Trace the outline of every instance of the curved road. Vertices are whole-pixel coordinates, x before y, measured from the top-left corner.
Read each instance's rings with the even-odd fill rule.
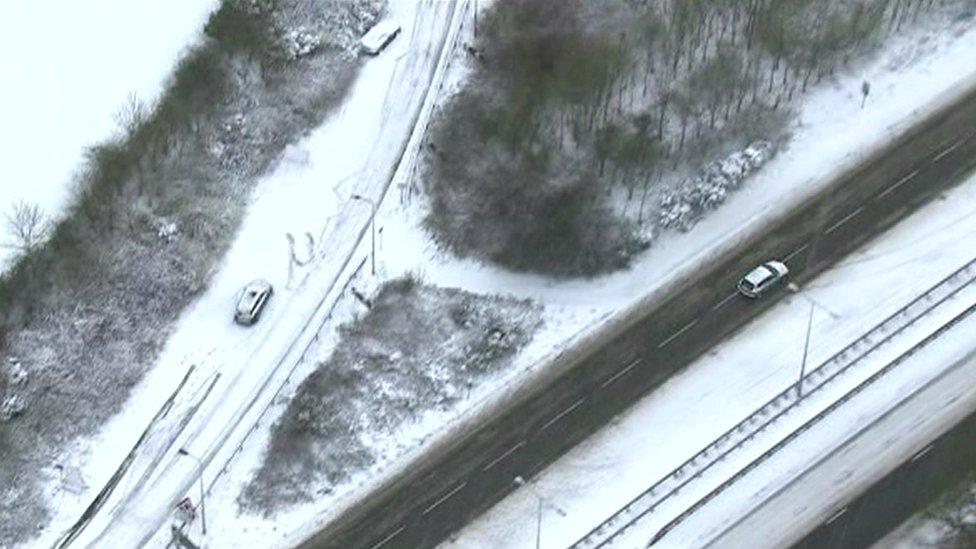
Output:
[[[173,387],[183,376],[187,362],[195,364],[188,385],[148,432],[104,502],[91,506],[92,516],[82,520],[63,542],[78,546],[142,547],[156,534],[185,493],[193,493],[202,471],[211,485],[295,365],[305,359],[304,354],[328,316],[354,266],[352,259],[373,215],[369,205],[350,199],[356,193],[379,203],[400,164],[426,104],[435,74],[448,44],[456,2],[427,1],[391,4],[390,11],[404,31],[378,58],[367,60],[342,106],[322,127],[285,154],[281,165],[257,186],[252,205],[236,240],[207,291],[184,316],[147,385],[169,374]],[[230,312],[241,285],[258,275],[269,279],[278,290],[257,326],[247,330],[232,324]],[[313,259],[307,267],[289,267],[286,235],[307,233],[317,235]],[[167,387],[161,383],[157,390],[168,395]]]

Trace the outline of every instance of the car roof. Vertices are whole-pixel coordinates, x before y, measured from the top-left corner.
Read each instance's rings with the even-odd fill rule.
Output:
[[[365,47],[372,49],[380,48],[384,45],[384,41],[392,34],[398,31],[400,28],[399,24],[393,20],[384,20],[373,26],[361,39],[361,44]]]
[[[764,265],[781,275],[786,275],[789,271],[788,267],[780,261],[774,260],[769,260]]]
[[[272,285],[267,280],[261,279],[255,279],[250,282],[245,286],[245,290],[251,290],[260,291],[269,289]]]
[[[775,277],[777,273],[765,264],[755,268],[743,278],[754,286],[757,286],[769,278]]]
[[[261,294],[269,290],[271,287],[270,283],[261,279],[257,279],[246,285],[238,302],[237,310],[242,313],[249,313],[254,307]]]

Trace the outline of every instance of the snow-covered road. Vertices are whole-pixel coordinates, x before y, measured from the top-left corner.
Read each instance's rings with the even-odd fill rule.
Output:
[[[372,209],[366,201],[351,199],[354,193],[378,202],[383,196],[417,122],[448,35],[456,3],[429,1],[421,2],[393,2],[389,12],[403,27],[402,35],[376,59],[367,61],[342,108],[304,141],[288,149],[272,174],[259,183],[241,230],[206,293],[184,313],[157,366],[134,393],[129,410],[95,442],[104,456],[102,470],[94,472],[95,489],[99,488],[131,446],[136,429],[123,428],[147,423],[191,365],[196,366],[189,383],[166,416],[155,426],[113,494],[76,541],[78,546],[141,546],[161,527],[177,501],[195,485],[203,467],[208,484],[219,474],[270,398],[314,337],[344,285],[340,282],[360,263],[356,250],[369,225]],[[231,315],[240,287],[257,276],[271,281],[277,290],[260,323],[249,329],[232,324]],[[296,253],[304,262],[306,233],[314,239],[313,257],[306,266],[292,264],[287,235],[297,240]],[[66,512],[63,508],[52,526],[57,531],[81,513],[77,505]]]
[[[851,495],[858,494],[903,462],[923,451],[930,442],[976,409],[976,354],[971,341],[964,337],[947,337],[936,342],[929,351],[908,361],[901,377],[892,376],[871,390],[877,394],[856,401],[848,412],[826,419],[810,436],[769,462],[768,469],[782,471],[782,479],[764,486],[745,481],[732,492],[714,501],[714,507],[694,516],[670,535],[668,542],[678,546],[745,547],[774,547],[787,546],[800,540],[803,534],[841,511]],[[971,318],[955,327],[963,334],[972,334],[976,329],[976,319]],[[816,442],[836,437],[841,443],[827,447]],[[946,366],[940,371],[929,367],[934,359]],[[878,402],[893,397],[890,407],[878,407]],[[767,528],[774,524],[782,527]]]
[[[976,235],[976,178],[972,178],[867,245],[804,288],[799,296],[788,298],[660,388],[607,427],[565,455],[531,482],[531,489],[518,490],[444,544],[449,547],[531,546],[534,542],[539,497],[548,503],[542,514],[542,547],[565,547],[575,542],[594,526],[781,391],[794,384],[800,369],[810,298],[836,314],[836,318],[819,308],[814,311],[808,364],[816,366],[972,258],[972,247],[959,245]],[[747,510],[751,494],[777,488],[806,464],[844,441],[851,432],[956,361],[933,345],[912,359],[834,412],[831,424],[848,426],[831,430],[818,425],[784,448],[781,458],[767,460],[662,539],[662,546],[697,546],[710,540],[693,536],[720,535],[722,523]],[[620,547],[642,546],[668,521],[688,507],[676,504],[667,518],[649,522],[620,539]],[[946,339],[963,348],[974,345],[966,332],[971,320],[946,334]],[[712,487],[701,491],[689,490],[685,504],[693,504]],[[976,299],[970,289],[953,306],[960,307]],[[724,476],[737,471],[733,458]],[[829,492],[829,497],[841,497],[840,489]],[[885,354],[898,351],[892,346]]]

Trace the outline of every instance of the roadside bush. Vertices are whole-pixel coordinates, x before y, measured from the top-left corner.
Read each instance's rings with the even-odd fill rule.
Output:
[[[181,59],[174,72],[168,92],[161,105],[160,116],[181,121],[189,118],[190,113],[198,109],[203,105],[218,105],[226,96],[230,89],[231,84],[223,57],[214,46],[204,46]]]
[[[475,76],[472,84],[449,100],[431,133],[434,158],[427,182],[432,208],[426,222],[443,244],[463,255],[474,255],[516,270],[541,272],[557,276],[591,276],[626,266],[632,254],[647,246],[636,235],[634,224],[614,216],[598,189],[593,149],[594,101],[610,86],[625,58],[622,47],[586,27],[584,5],[577,1],[540,0],[503,2],[486,17],[483,47],[491,69]],[[569,107],[580,107],[572,122],[580,134],[568,138],[556,131],[548,114]]]
[[[274,0],[222,0],[219,8],[211,14],[204,28],[205,34],[215,40],[220,46],[229,50],[255,55],[261,55],[267,53],[273,42],[273,30],[270,14],[274,6]]]
[[[643,236],[690,225],[661,219],[685,219],[688,208],[701,212],[721,204],[725,194],[694,184],[695,194],[681,188],[690,175],[756,140],[785,139],[795,96],[879,43],[886,26],[890,33],[925,11],[926,0],[853,0],[837,3],[809,0],[756,0],[748,2],[712,2],[700,0],[665,0],[657,2],[556,0],[498,0],[484,13],[477,45],[468,49],[472,73],[462,90],[448,100],[432,126],[425,184],[432,205],[426,222],[438,241],[459,254],[491,261],[507,267],[558,276],[589,276],[626,267],[631,256],[649,245]],[[688,200],[662,200],[675,193],[708,197]]]
[[[268,447],[259,469],[238,497],[240,505],[268,516],[293,503],[315,500],[389,455],[390,448],[376,442],[392,438],[399,447],[410,443],[403,438],[402,429],[415,425],[431,413],[442,413],[467,396],[476,383],[511,366],[511,358],[530,341],[541,322],[541,308],[528,301],[492,296],[481,296],[459,290],[438,288],[420,283],[413,274],[385,283],[371,299],[373,306],[363,316],[339,327],[340,341],[295,390],[295,395],[273,427]]]

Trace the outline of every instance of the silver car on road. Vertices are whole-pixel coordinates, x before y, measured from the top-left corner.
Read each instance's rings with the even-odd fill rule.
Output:
[[[789,270],[785,264],[779,261],[772,260],[764,263],[752,270],[742,278],[738,284],[738,291],[743,295],[750,298],[757,298],[782,281],[788,275]]]
[[[262,311],[273,293],[273,286],[266,280],[259,279],[251,282],[243,289],[238,302],[234,317],[234,321],[238,324],[246,326],[253,325],[260,317]]]

